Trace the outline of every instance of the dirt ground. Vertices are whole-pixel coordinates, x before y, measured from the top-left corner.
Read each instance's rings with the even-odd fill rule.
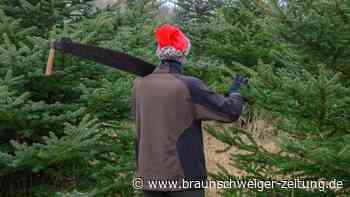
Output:
[[[218,171],[217,163],[223,166],[233,175],[238,176],[245,176],[246,174],[245,172],[230,165],[233,161],[230,160],[230,152],[239,150],[233,148],[226,152],[221,153],[215,152],[218,150],[222,150],[226,148],[226,145],[215,138],[208,133],[204,131],[204,141],[206,160],[207,168],[208,172],[214,173]],[[271,124],[264,121],[256,121],[250,125],[249,130],[254,133],[254,137],[257,141],[260,144],[266,149],[270,151],[274,151],[279,150],[273,140],[273,128],[271,128]],[[219,197],[218,189],[210,188],[212,189],[207,189],[206,193],[206,197]]]
[[[207,170],[212,173],[218,171],[217,163],[219,163],[229,170],[232,174],[239,175],[242,173],[239,169],[233,168],[233,167],[229,165],[231,161],[230,161],[228,152],[222,153],[217,153],[216,150],[221,150],[225,148],[225,145],[221,142],[206,132],[204,132],[204,136],[205,152],[206,158]],[[206,193],[206,197],[220,197],[217,193],[218,190],[211,188],[213,189],[208,189]]]

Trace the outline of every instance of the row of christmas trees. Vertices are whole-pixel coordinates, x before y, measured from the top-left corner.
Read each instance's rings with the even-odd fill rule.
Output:
[[[54,75],[46,78],[43,73],[50,40],[66,37],[82,42],[120,50],[156,63],[153,29],[163,21],[157,16],[159,5],[150,0],[129,0],[121,7],[110,7],[103,11],[91,7],[90,1],[5,0],[0,2],[0,186],[0,196],[37,196],[64,195],[105,196],[118,194],[122,196],[137,196],[130,183],[134,168],[132,123],[129,119],[132,76],[89,62],[66,56],[62,67],[62,56],[58,55]],[[348,22],[350,6],[346,1],[263,1],[259,0],[247,1],[196,1],[178,0],[174,16],[166,19],[180,25],[190,36],[193,46],[185,69],[187,74],[194,75],[206,81],[212,89],[225,93],[230,83],[230,77],[236,73],[244,74],[250,78],[250,87],[243,92],[249,101],[248,127],[227,126],[222,129],[208,128],[209,132],[229,146],[241,150],[231,156],[233,163],[248,174],[247,178],[264,179],[268,178],[322,180],[343,180],[343,189],[329,189],[325,191],[298,189],[277,189],[260,192],[253,190],[232,189],[223,191],[223,196],[346,196],[349,192],[350,170],[350,105],[350,69],[349,58],[350,26]],[[279,151],[270,151],[259,144],[250,125],[257,119],[269,120],[274,129],[273,140]],[[223,168],[214,178],[239,178]]]

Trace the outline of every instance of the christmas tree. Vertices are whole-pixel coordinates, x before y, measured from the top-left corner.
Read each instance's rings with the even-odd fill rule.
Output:
[[[25,9],[19,5],[13,6],[16,1],[1,1],[0,31],[2,36],[0,43],[0,98],[0,134],[1,138],[0,149],[0,196],[44,196],[81,194],[95,196],[106,196],[111,195],[136,196],[131,184],[134,167],[132,123],[129,119],[131,87],[133,76],[94,63],[82,60],[57,52],[53,76],[43,76],[48,53],[50,41],[64,37],[69,37],[80,42],[118,49],[136,55],[148,56],[142,52],[148,50],[150,40],[143,39],[144,35],[152,35],[153,28],[143,29],[144,21],[153,21],[147,16],[153,16],[155,5],[139,1],[122,8],[108,8],[104,10],[96,10],[94,17],[84,11],[88,1],[57,2],[53,1],[27,2],[34,6],[26,11],[34,15],[37,11],[41,16],[30,18],[19,9]],[[45,17],[50,11],[45,12],[44,6],[51,6],[57,10],[55,18]],[[74,10],[67,9],[74,4]],[[27,1],[17,1],[22,5]],[[40,27],[43,32],[36,32]],[[90,6],[86,9],[94,9]]]
[[[61,1],[39,0],[4,0],[0,2],[0,8],[6,15],[20,20],[21,27],[29,28],[35,27],[37,31],[36,30],[36,35],[40,36],[44,35],[55,26],[62,26],[64,22],[71,21],[76,21],[80,19],[85,16],[92,14],[92,0],[75,0]]]
[[[254,21],[259,22],[261,30],[273,36],[273,40],[265,40],[269,43],[273,41],[275,46],[279,46],[281,50],[277,51],[270,48],[270,58],[262,56],[258,58],[257,65],[245,75],[250,76],[250,85],[243,93],[250,102],[250,121],[246,127],[240,127],[236,125],[224,127],[222,131],[209,127],[210,133],[228,145],[228,149],[235,147],[235,152],[231,154],[232,165],[244,171],[247,175],[241,178],[222,167],[221,172],[212,176],[217,179],[241,179],[250,180],[254,179],[265,180],[269,179],[286,180],[323,181],[329,183],[334,180],[341,181],[341,188],[313,188],[302,187],[289,189],[278,187],[261,191],[257,189],[245,189],[237,188],[225,190],[222,196],[279,196],[346,196],[349,192],[350,175],[348,170],[350,165],[349,132],[349,97],[348,50],[344,45],[349,42],[349,25],[346,21],[349,14],[349,5],[343,2],[333,1],[253,1],[249,3],[242,1],[233,3],[233,10],[240,9],[242,13],[250,13]],[[253,125],[260,120],[269,121],[273,126],[273,132],[265,130],[260,131]],[[275,148],[271,149],[263,145],[261,135],[269,137],[263,140],[273,144]],[[244,35],[249,35],[250,31],[244,25],[240,29]],[[255,37],[251,42],[257,42],[261,37]],[[242,25],[242,21],[237,20],[238,25]]]

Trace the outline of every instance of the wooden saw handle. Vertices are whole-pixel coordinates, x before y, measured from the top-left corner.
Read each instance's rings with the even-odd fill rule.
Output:
[[[46,68],[45,75],[48,76],[52,74],[53,67],[55,58],[55,48],[51,47],[49,54],[49,55]]]

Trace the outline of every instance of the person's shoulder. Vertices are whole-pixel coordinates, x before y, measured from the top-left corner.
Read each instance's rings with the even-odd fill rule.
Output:
[[[179,79],[185,83],[187,87],[191,90],[192,89],[199,88],[205,86],[204,82],[198,78],[196,77],[185,75],[180,74],[176,74],[175,77]]]
[[[133,85],[135,86],[138,82],[139,84],[142,79],[142,77],[136,77],[133,81]]]
[[[191,76],[180,74],[176,74],[175,77],[185,82],[190,84],[194,84],[203,83],[199,78]]]

